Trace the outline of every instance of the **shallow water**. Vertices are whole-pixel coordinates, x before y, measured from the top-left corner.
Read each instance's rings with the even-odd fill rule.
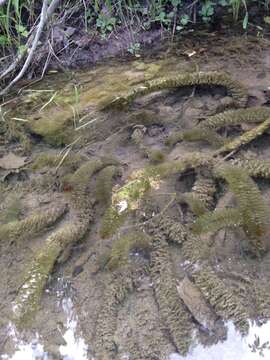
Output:
[[[247,336],[243,337],[236,330],[232,322],[228,322],[226,325],[228,329],[227,338],[225,341],[209,347],[205,347],[199,344],[194,346],[194,347],[187,356],[183,357],[176,353],[170,354],[169,360],[226,360],[230,359],[245,360],[260,360],[263,358],[267,359],[270,358],[270,322],[258,326],[250,322],[250,330]],[[259,338],[258,347],[253,350],[252,346],[256,340]]]
[[[64,298],[61,302],[62,308],[66,316],[65,331],[62,335],[66,343],[67,344],[59,346],[59,352],[64,360],[88,360],[87,351],[88,353],[88,346],[78,332],[78,317],[75,311],[71,298]],[[12,339],[15,349],[15,353],[9,357],[7,354],[0,355],[2,360],[32,360],[36,359],[43,360],[49,360],[48,353],[44,350],[44,346],[38,333],[30,343],[20,340],[20,335],[13,324],[10,324],[8,329],[9,335]]]
[[[101,65],[87,72],[75,74],[72,82],[62,76],[48,77],[38,87],[23,93],[20,104],[11,111],[12,116],[25,119],[31,130],[34,145],[28,159],[32,162],[35,156],[43,151],[59,155],[57,159],[58,166],[63,155],[75,151],[89,159],[93,156],[115,156],[121,164],[121,179],[116,177],[114,185],[119,187],[133,171],[144,167],[149,161],[131,139],[134,129],[141,129],[146,146],[163,151],[166,159],[173,160],[194,151],[209,152],[209,146],[204,144],[180,143],[170,150],[163,143],[169,134],[182,128],[186,130],[194,126],[203,118],[216,112],[229,99],[225,92],[218,89],[187,89],[176,91],[164,91],[138,100],[127,112],[115,111],[99,114],[98,106],[112,97],[148,80],[185,71],[204,70],[224,70],[247,87],[250,95],[249,106],[266,104],[268,100],[265,91],[270,85],[270,54],[268,49],[262,49],[261,56],[257,59],[257,50],[247,55],[250,43],[246,41],[242,58],[238,52],[243,48],[233,39],[238,44],[235,50],[231,50],[231,44],[227,41],[228,54],[224,54],[223,43],[209,45],[209,49],[188,59],[182,55],[179,49],[166,53],[155,59],[151,58],[122,63],[114,61],[110,64]],[[107,285],[108,272],[101,270],[101,264],[116,238],[100,239],[99,230],[102,210],[98,208],[94,224],[83,241],[75,245],[62,263],[56,265],[49,281],[49,290],[45,291],[31,331],[22,337],[11,323],[7,326],[12,310],[11,305],[22,281],[21,276],[45,241],[46,235],[13,244],[1,243],[0,260],[0,292],[4,327],[0,322],[0,347],[2,337],[8,333],[8,341],[0,351],[2,360],[58,359],[67,360],[90,360],[95,347],[95,328]],[[248,336],[242,338],[231,322],[227,322],[227,339],[214,344],[219,335],[203,340],[210,346],[203,346],[196,335],[203,331],[197,320],[203,318],[199,313],[190,321],[196,329],[190,352],[184,357],[174,352],[175,346],[164,329],[164,325],[159,318],[159,310],[153,292],[154,282],[145,274],[138,279],[138,291],[132,294],[119,309],[114,339],[120,359],[132,360],[132,351],[140,350],[145,359],[172,360],[255,360],[270,357],[270,321],[258,327],[251,322]],[[211,243],[207,260],[229,289],[233,289],[243,304],[247,307],[248,319],[269,319],[270,303],[256,305],[252,296],[257,285],[268,294],[270,254],[259,261],[247,257],[238,244],[244,240],[242,233],[234,235],[228,232],[223,236],[218,234],[216,241]],[[7,192],[16,193],[15,184],[22,185],[23,217],[51,206],[60,200],[69,201],[59,182],[64,167],[60,166],[60,174],[56,176],[51,168],[43,168],[35,174],[31,169],[26,169],[26,178],[20,177],[20,170],[2,173],[8,180],[11,187]],[[173,177],[167,183],[162,181],[156,195],[158,209],[166,208],[172,194],[189,191],[195,175],[187,173],[182,180]],[[191,262],[182,258],[181,249],[171,246],[171,257],[177,279],[182,279],[191,267]],[[149,260],[149,255],[135,249],[130,255],[130,261],[138,262],[141,267]],[[263,158],[269,158],[269,137],[259,148],[250,148]],[[1,147],[1,151],[22,154],[20,144],[13,143]],[[167,213],[179,222],[185,215],[176,205]],[[154,119],[151,124],[140,124],[143,110],[147,110]],[[50,233],[71,221],[73,214],[69,215],[50,229]],[[121,126],[131,113],[138,115],[130,127]],[[121,200],[117,212],[124,213],[128,207],[127,200]],[[63,289],[62,282],[69,281],[71,289]],[[264,197],[270,204],[270,193],[265,190]],[[96,124],[102,127],[94,137]],[[51,353],[51,346],[57,349],[57,355]],[[60,341],[53,336],[60,332]],[[195,49],[202,47],[195,42]],[[42,181],[36,186],[37,179]],[[77,89],[80,95],[76,99]],[[119,121],[120,126],[113,127]],[[136,202],[136,210],[140,211]]]

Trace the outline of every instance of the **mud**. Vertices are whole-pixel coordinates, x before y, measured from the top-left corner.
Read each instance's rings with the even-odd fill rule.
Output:
[[[5,122],[1,129],[1,156],[12,153],[26,158],[26,165],[15,169],[0,169],[1,184],[1,206],[0,227],[13,221],[21,223],[35,214],[44,214],[60,204],[67,204],[67,213],[57,220],[49,222],[44,235],[28,229],[25,234],[0,238],[0,299],[0,359],[30,359],[34,352],[37,359],[147,359],[151,360],[184,359],[220,359],[220,349],[227,354],[240,354],[235,349],[247,342],[253,346],[245,346],[246,355],[251,357],[269,351],[268,340],[262,333],[270,316],[269,267],[270,255],[268,251],[256,258],[250,251],[248,235],[241,226],[222,226],[221,230],[196,236],[191,232],[191,225],[198,215],[214,209],[235,208],[237,200],[228,190],[228,183],[212,176],[213,163],[222,159],[215,157],[213,161],[185,160],[192,152],[211,159],[216,150],[206,141],[181,141],[169,147],[166,141],[169,135],[193,129],[209,116],[214,115],[232,105],[230,93],[218,86],[196,86],[161,90],[135,99],[126,108],[102,110],[105,104],[150,80],[198,71],[226,71],[231,78],[240,82],[247,90],[247,106],[269,106],[270,56],[268,40],[250,37],[222,39],[208,36],[197,43],[192,37],[181,44],[155,50],[139,60],[122,63],[115,60],[86,72],[73,73],[71,79],[61,75],[50,75],[39,84],[23,89],[20,97],[5,105]],[[46,250],[46,241],[81,219],[91,223],[84,235],[67,245],[57,247],[57,255],[45,276],[46,280],[39,302],[27,325],[15,323],[13,307],[22,291],[26,274],[37,255]],[[268,160],[270,135],[266,132],[259,138],[245,144],[226,160],[239,166],[245,165],[255,180],[266,206],[270,206],[269,171],[267,163],[251,165],[244,159]],[[236,137],[245,130],[237,124],[219,129],[219,135],[225,138]],[[107,209],[114,209],[117,215],[125,215],[118,223],[112,217],[103,237],[102,226]],[[189,58],[182,54],[189,48],[196,54]],[[89,160],[99,164],[93,171],[88,168]],[[17,126],[25,131],[23,139],[16,133]],[[153,150],[163,155],[152,158]],[[263,339],[254,343],[255,334]],[[217,289],[218,297],[212,290]]]

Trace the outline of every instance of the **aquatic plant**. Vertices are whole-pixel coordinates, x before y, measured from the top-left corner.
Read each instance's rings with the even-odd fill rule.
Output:
[[[233,192],[238,203],[239,209],[241,215],[243,227],[249,239],[255,253],[264,253],[268,247],[268,242],[267,240],[269,232],[270,207],[266,204],[256,184],[250,177],[245,170],[229,165],[225,165],[217,168],[215,172],[217,175],[225,179],[228,183],[230,190]]]
[[[117,318],[119,307],[125,300],[129,292],[133,290],[134,285],[132,279],[133,275],[129,268],[123,268],[110,274],[103,296],[103,302],[96,322],[95,339],[95,351],[99,359],[114,359],[117,352],[117,348],[114,337],[117,326]]]
[[[172,270],[170,257],[168,250],[168,246],[164,240],[162,235],[158,234],[154,234],[152,242],[151,261],[150,272],[154,285],[155,297],[159,307],[160,314],[165,325],[168,330],[174,344],[179,352],[184,355],[188,352],[189,347],[191,343],[191,339],[192,325],[190,315],[187,309],[178,294],[175,281],[175,277]]]
[[[251,124],[260,123],[267,119],[270,115],[270,107],[254,107],[242,109],[230,110],[208,117],[208,118],[200,123],[197,128],[205,129],[217,130],[224,127],[245,124]]]
[[[224,208],[203,214],[197,218],[192,226],[192,231],[196,234],[201,234],[209,232],[214,232],[227,227],[238,227],[242,225],[242,217],[240,213],[239,209],[233,208]]]
[[[232,319],[236,327],[243,335],[247,334],[249,328],[248,315],[245,308],[240,301],[229,287],[223,283],[221,279],[216,275],[214,270],[209,266],[204,266],[197,271],[192,274],[196,284],[199,288],[205,297],[213,307],[218,315],[227,320]]]
[[[133,142],[137,145],[140,151],[147,158],[153,163],[159,163],[164,161],[165,157],[165,156],[161,150],[157,149],[152,149],[144,144],[143,141],[143,130],[139,128],[137,128],[133,131],[132,136],[132,138]]]
[[[238,137],[234,139],[227,143],[219,149],[216,151],[216,155],[221,154],[225,152],[234,152],[238,150],[242,146],[246,145],[260,136],[266,132],[266,131],[270,126],[270,118],[267,118],[266,120],[256,127],[248,131],[247,131]]]
[[[117,96],[110,102],[103,107],[103,110],[113,107],[123,107],[129,104],[136,98],[160,90],[181,87],[199,85],[218,86],[222,86],[226,88],[233,98],[236,106],[245,106],[247,101],[247,96],[246,91],[241,84],[234,80],[233,80],[225,73],[214,71],[212,72],[205,72],[185,73],[177,75],[173,77],[152,80],[138,87],[127,92],[126,94]]]
[[[270,179],[270,161],[266,160],[252,159],[241,159],[237,158],[235,159],[230,161],[230,162],[233,166],[237,166],[243,169],[251,176],[257,178],[261,178]]]
[[[22,241],[28,237],[32,237],[42,232],[44,232],[51,226],[68,210],[65,204],[60,204],[52,208],[46,210],[40,213],[30,215],[24,219],[10,222],[9,223],[0,225],[0,240],[5,241],[9,240],[13,241],[18,240]]]
[[[211,166],[213,161],[211,157],[197,153],[193,153],[179,160],[167,161],[158,165],[147,166],[143,169],[134,171],[129,177],[126,183],[121,187],[114,188],[112,194],[112,205],[106,211],[102,220],[100,232],[101,237],[104,238],[109,237],[114,234],[117,230],[124,222],[128,215],[139,207],[141,199],[143,198],[146,193],[152,189],[158,189],[160,184],[161,179],[176,174],[180,174],[190,169],[208,165]]]
[[[128,264],[128,259],[130,251],[135,250],[148,250],[149,252],[150,246],[150,240],[144,232],[135,231],[128,234],[120,236],[116,239],[113,242],[112,248],[109,257],[106,267],[111,270],[114,270],[120,267],[122,267]]]
[[[191,129],[180,132],[176,132],[172,134],[167,138],[166,143],[171,146],[175,144],[180,141],[202,141],[202,140],[207,142],[215,147],[219,147],[223,146],[226,148],[228,140],[223,137],[216,132],[218,129],[227,127],[232,126],[244,124],[253,124],[260,123],[266,120],[270,115],[270,108],[266,107],[252,107],[252,108],[229,110],[209,117],[198,125]]]
[[[63,250],[83,237],[88,229],[89,221],[84,222],[75,220],[71,223],[66,225],[53,233],[48,237],[35,257],[26,274],[16,297],[13,309],[14,311],[14,320],[18,327],[24,327],[32,321],[36,311],[40,305],[40,300],[50,274],[59,256]]]
[[[95,185],[89,192],[89,183],[94,174],[107,166],[106,160],[94,159],[84,164],[72,175],[71,179],[73,186],[70,200],[70,210],[72,211],[73,219],[48,236],[35,256],[25,276],[21,287],[15,300],[14,313],[15,320],[18,326],[25,325],[31,321],[39,305],[43,291],[52,270],[62,252],[68,249],[85,235],[88,230],[93,219],[94,211],[93,207],[95,202],[93,199],[95,192]],[[25,227],[30,236],[37,229],[44,228],[44,222],[46,226],[49,218],[55,222],[56,214],[59,218],[59,210],[54,212],[50,211],[44,214],[40,213],[38,223],[35,216],[31,217],[21,227],[21,233]]]
[[[111,200],[112,191],[113,185],[113,178],[117,175],[119,174],[119,169],[114,165],[111,165],[107,166],[98,173],[96,181],[96,185],[95,196],[98,202],[102,204],[106,205],[110,204]]]
[[[168,216],[162,215],[152,219],[151,222],[150,226],[148,226],[148,232],[151,234],[155,233],[158,229],[159,232],[166,241],[170,243],[174,243],[178,245],[182,245],[186,240],[189,231],[184,225],[179,222],[175,221]]]

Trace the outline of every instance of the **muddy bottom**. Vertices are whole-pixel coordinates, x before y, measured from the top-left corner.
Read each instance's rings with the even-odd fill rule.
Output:
[[[226,181],[215,178],[209,164],[193,165],[182,171],[171,170],[168,177],[150,175],[144,188],[139,174],[145,168],[180,160],[193,153],[211,157],[217,149],[207,141],[178,141],[169,147],[167,139],[178,132],[193,129],[209,117],[234,106],[232,94],[222,86],[210,84],[163,89],[133,99],[125,107],[113,106],[126,92],[144,85],[145,81],[195,72],[223,71],[246,87],[248,96],[245,107],[269,107],[270,67],[269,40],[252,37],[221,39],[210,36],[198,42],[194,38],[139,60],[122,63],[116,61],[74,74],[68,80],[65,75],[50,75],[43,82],[23,88],[20,97],[6,104],[3,113],[5,118],[0,130],[0,177],[1,181],[0,230],[0,359],[61,359],[70,360],[93,359],[187,360],[256,359],[270,357],[269,319],[270,315],[270,255],[267,245],[262,254],[253,254],[244,226],[225,226],[215,231],[192,236],[192,225],[198,216],[187,201],[182,201],[182,195],[196,192],[196,181],[206,179],[211,190],[202,202],[208,211],[235,207],[237,200]],[[228,156],[228,152],[220,156],[220,162],[249,158],[267,160],[270,154],[270,133],[266,132]],[[37,293],[31,293],[31,273],[41,254],[48,253],[47,242],[69,225],[51,266],[49,255],[39,271],[45,280]],[[4,225],[46,213],[62,206],[55,218],[44,226],[28,225],[4,232]],[[253,127],[246,123],[219,129],[218,135],[232,140]],[[266,206],[270,206],[270,181],[267,177],[255,181]],[[85,182],[85,172],[78,172],[87,162],[98,159],[103,163],[93,171],[91,179]],[[130,181],[139,182],[132,196],[117,197]],[[79,229],[70,243],[64,241],[85,218],[87,230]],[[28,315],[28,301],[35,303]],[[115,218],[107,214],[116,209]]]

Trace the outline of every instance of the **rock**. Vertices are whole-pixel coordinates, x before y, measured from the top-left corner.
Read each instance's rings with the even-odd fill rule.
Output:
[[[11,153],[9,153],[1,158],[0,161],[0,168],[7,170],[17,169],[22,167],[26,165],[26,157],[24,157],[18,156],[10,152]]]
[[[177,285],[177,290],[180,297],[196,320],[201,324],[203,328],[209,331],[214,331],[216,327],[216,323],[218,319],[217,315],[212,311],[210,307],[207,303],[203,295],[197,287],[197,286],[190,281],[187,276],[181,281]]]

